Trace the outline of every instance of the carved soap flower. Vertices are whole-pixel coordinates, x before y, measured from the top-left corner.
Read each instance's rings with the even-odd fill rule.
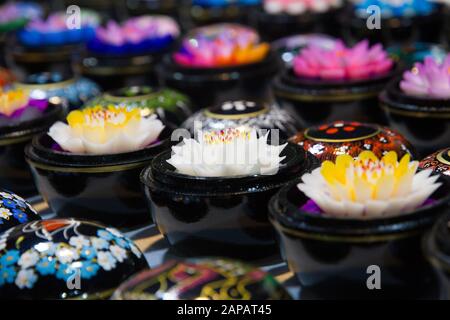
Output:
[[[419,15],[427,15],[431,13],[436,7],[435,1],[425,0],[352,0],[355,4],[355,10],[357,15],[361,17],[366,17],[374,12],[368,12],[367,8],[371,6],[377,6],[380,10],[382,16],[387,18],[394,17],[412,16]]]
[[[322,13],[334,8],[338,8],[342,6],[343,2],[342,0],[264,0],[264,8],[266,12],[273,14],[288,13],[286,14],[297,15],[302,14],[308,11],[318,13]]]
[[[366,40],[360,42],[351,48],[345,46],[343,42],[338,40],[332,49],[311,45],[302,50],[294,60],[294,71],[297,76],[301,77],[314,78],[328,80],[352,80],[365,79],[384,74],[390,71],[394,63],[380,44],[375,45],[371,47]]]
[[[433,57],[426,57],[423,63],[416,63],[412,69],[404,73],[402,81],[400,83],[400,87],[405,93],[409,95],[427,97],[427,98],[450,99],[450,55],[449,53],[442,63],[438,63]]]
[[[89,49],[96,52],[121,53],[144,51],[157,51],[167,47],[177,38],[180,32],[178,25],[175,20],[170,17],[161,15],[151,16],[147,15],[129,19],[121,24],[111,20],[107,23],[105,27],[101,27],[96,30],[96,36],[94,40],[89,43]]]
[[[0,120],[5,117],[7,121],[12,119],[17,120],[26,120],[34,117],[42,113],[47,108],[48,104],[47,100],[29,99],[29,95],[28,92],[22,89],[13,89],[13,90],[2,92],[0,89]]]
[[[258,34],[252,29],[244,26],[233,24],[217,24],[196,29],[183,41],[183,46],[178,52],[174,54],[174,60],[179,64],[192,67],[225,67],[258,62],[265,58],[269,51],[269,44],[265,43],[261,43]]]
[[[111,106],[107,108],[95,107],[72,111],[67,117],[67,123],[59,122],[55,123],[49,130],[48,135],[55,140],[62,149],[73,153],[90,154],[112,154],[136,151],[146,147],[156,141],[164,126],[160,120],[158,120],[156,114],[149,117],[142,117],[138,109],[127,110],[126,108],[119,108]]]
[[[389,152],[379,160],[371,151],[363,151],[356,160],[347,155],[339,155],[335,162],[327,161],[323,162],[321,167],[303,176],[302,181],[298,186],[313,203],[307,204],[308,208],[317,205],[325,215],[352,218],[377,218],[397,215],[408,212],[423,205],[441,184],[436,182],[438,175],[430,176],[432,170],[426,170],[416,173],[418,161],[410,161],[410,155],[405,155],[399,162],[395,152]]]
[[[280,154],[286,145],[277,146],[268,144],[268,134],[260,137],[255,129],[243,128],[230,128],[220,131],[198,132],[198,139],[184,139],[181,143],[171,148],[173,152],[171,157],[167,162],[176,168],[177,172],[187,175],[205,177],[221,177],[264,174],[265,175],[276,174],[284,157],[280,157]]]
[[[27,46],[66,45],[67,44],[85,42],[94,36],[95,28],[99,23],[100,21],[98,14],[93,11],[83,9],[80,13],[80,25],[74,25],[73,29],[69,25],[73,22],[68,17],[66,12],[54,12],[45,19],[37,19],[32,21],[22,30],[18,34],[18,38],[21,43]]]

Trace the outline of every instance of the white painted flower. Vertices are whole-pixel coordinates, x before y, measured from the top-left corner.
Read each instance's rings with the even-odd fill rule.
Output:
[[[89,246],[90,244],[90,240],[83,236],[73,236],[75,237],[71,237],[69,241],[69,244],[79,249],[85,246]]]
[[[116,245],[111,245],[109,249],[114,257],[120,262],[123,262],[124,260],[127,256],[127,251],[122,248]]]
[[[206,177],[231,176],[263,174],[266,175],[276,174],[284,157],[280,157],[280,154],[286,145],[278,146],[267,144],[268,133],[264,136],[259,138],[255,129],[243,128],[229,128],[224,130],[206,132],[198,131],[199,136],[198,141],[195,139],[184,139],[181,143],[171,148],[173,152],[171,157],[167,162],[176,168],[177,172],[188,175]]]
[[[105,229],[110,232],[113,236],[120,238],[123,238],[124,237],[122,233],[118,230],[114,228],[109,227]]]
[[[138,247],[136,245],[132,244],[130,244],[130,249],[133,253],[135,255],[139,258],[143,255],[142,254]]]
[[[138,108],[128,110],[122,107],[115,107],[111,106],[106,108],[100,107],[93,107],[70,112],[67,118],[68,125],[62,122],[57,122],[50,128],[48,133],[64,150],[75,153],[90,154],[114,154],[135,151],[144,148],[157,140],[164,127],[161,121],[157,119],[156,114],[149,117],[142,117]]]
[[[30,289],[32,288],[37,279],[37,275],[35,273],[33,269],[23,269],[18,272],[15,282],[16,285],[21,289],[27,288]]]
[[[0,197],[2,198],[11,199],[9,200],[13,199],[13,196],[11,194],[3,192],[0,192]]]
[[[38,252],[35,251],[31,249],[22,254],[18,262],[18,265],[22,267],[22,269],[25,269],[34,266],[38,262],[40,257],[38,253]]]
[[[426,170],[416,173],[418,161],[411,161],[408,154],[398,161],[396,152],[389,152],[380,161],[371,151],[364,151],[355,159],[348,155],[342,155],[338,156],[335,163],[328,161],[323,162],[321,168],[317,168],[310,174],[305,174],[302,178],[303,182],[299,184],[298,188],[317,204],[325,214],[339,217],[358,218],[376,218],[384,216],[392,216],[406,213],[422,205],[442,183],[436,183],[438,176],[430,176],[432,170]]]
[[[103,251],[99,251],[97,255],[98,264],[106,271],[108,271],[114,269],[116,266],[116,260],[113,255],[109,252]]]
[[[11,217],[12,213],[9,209],[5,208],[0,208],[0,218],[6,219],[10,219],[9,218],[10,215]]]
[[[91,237],[91,242],[93,247],[98,250],[105,249],[107,249],[109,245],[108,241],[104,240],[106,239],[95,237]]]
[[[64,246],[57,249],[55,254],[58,260],[62,263],[67,264],[79,258],[79,254],[77,250],[74,248]]]

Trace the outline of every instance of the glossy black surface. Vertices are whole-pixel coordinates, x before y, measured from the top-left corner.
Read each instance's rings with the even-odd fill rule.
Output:
[[[12,66],[18,74],[25,78],[27,75],[42,72],[72,73],[71,60],[74,54],[76,54],[79,48],[73,45],[67,45],[56,47],[52,47],[50,46],[37,49],[29,48],[16,44],[15,43],[11,54],[12,56],[13,65]]]
[[[193,102],[193,106],[196,110],[216,105],[229,100],[252,100],[262,103],[266,102],[270,99],[269,85],[271,80],[279,70],[281,63],[278,56],[274,51],[270,51],[266,58],[259,62],[239,66],[219,68],[195,68],[182,66],[175,63],[170,56],[166,56],[160,69],[159,70],[161,79],[166,86],[176,89],[189,96]]]
[[[442,280],[442,288],[444,299],[450,300],[450,214],[446,214],[437,221],[430,232],[423,238],[423,250],[428,260],[436,270]]]
[[[146,85],[158,85],[158,80],[155,67],[159,62],[162,54],[142,55],[127,56],[123,55],[101,55],[87,52],[82,54],[76,65],[76,69],[84,76],[98,83],[104,91],[107,90],[118,89],[124,87]]]
[[[422,157],[423,157],[435,151],[450,146],[450,100],[429,99],[417,97],[409,96],[403,93],[399,87],[399,78],[390,82],[386,89],[380,96],[380,105],[388,120],[389,126],[403,134],[407,140],[411,142],[416,148]]]
[[[285,259],[303,287],[307,287],[310,292],[317,292],[321,297],[334,298],[417,298],[424,295],[424,290],[434,290],[436,279],[420,250],[421,237],[431,227],[438,217],[449,210],[448,202],[450,198],[450,182],[441,178],[443,184],[432,196],[436,203],[417,209],[411,213],[395,217],[366,220],[346,219],[338,219],[320,215],[312,215],[299,209],[307,200],[306,196],[296,188],[297,182],[283,188],[271,201],[269,207],[271,221],[276,228],[281,248]],[[366,272],[371,265],[379,266],[380,272],[381,290],[368,290],[367,281],[374,271]]]
[[[0,242],[5,245],[0,249],[0,270],[2,270],[2,281],[0,281],[0,299],[31,299],[35,300],[52,299],[107,299],[121,283],[134,274],[149,267],[144,256],[133,242],[115,229],[106,227],[96,222],[71,219],[51,219],[49,220],[37,221],[15,227],[0,235]]]
[[[258,175],[246,177],[224,177],[210,178],[189,176],[176,173],[173,167],[166,162],[170,155],[170,151],[163,153],[155,158],[150,166],[143,171],[141,177],[153,219],[160,231],[174,248],[180,253],[187,256],[198,255],[214,255],[218,253],[223,256],[231,257],[250,258],[268,257],[276,251],[273,229],[267,218],[267,204],[270,198],[281,186],[316,166],[315,159],[295,145],[289,144],[282,153],[287,156],[285,165],[275,176],[267,175]]]
[[[280,14],[268,14],[263,8],[259,8],[258,12],[255,14],[255,18],[258,31],[261,35],[263,40],[269,41],[273,41],[289,35],[312,33],[324,33],[328,35],[340,36],[340,30],[337,18],[341,14],[341,9],[336,9],[330,10],[324,13],[319,13],[307,12],[300,15]]]
[[[240,100],[236,101],[228,101],[222,104],[201,110],[197,112],[186,120],[181,127],[188,129],[191,134],[194,134],[194,130],[213,131],[222,130],[233,127],[251,127],[260,130],[278,130],[279,139],[286,140],[297,132],[300,128],[295,118],[285,110],[280,109],[276,104],[260,104],[253,101],[245,101]],[[194,126],[201,124],[198,128]]]
[[[51,104],[41,117],[31,120],[9,126],[0,127],[0,186],[5,189],[9,190],[25,197],[36,195],[37,191],[32,178],[31,173],[24,157],[24,147],[36,135],[46,131],[51,125],[63,116],[63,110],[61,105],[55,105]]]
[[[58,217],[72,217],[97,220],[106,224],[122,228],[128,228],[141,226],[151,222],[146,206],[144,196],[139,181],[139,174],[144,167],[149,164],[153,157],[167,148],[169,143],[166,138],[171,134],[167,131],[162,134],[163,140],[142,150],[122,154],[95,156],[56,151],[52,149],[54,141],[45,134],[37,137],[27,147],[25,151],[36,183],[41,194]]]
[[[363,39],[368,39],[372,44],[381,43],[385,45],[418,41],[439,43],[441,34],[440,31],[443,29],[444,17],[442,13],[442,6],[438,6],[438,9],[429,15],[419,15],[411,17],[389,18],[382,18],[380,22],[382,27],[379,29],[371,29],[367,28],[367,18],[361,18],[354,15],[354,11],[351,9],[341,16],[341,22],[343,30],[349,40],[354,41],[359,41]]]
[[[386,83],[399,71],[396,68],[387,74],[367,80],[346,81],[332,82],[297,77],[291,69],[276,77],[272,87],[276,98],[281,107],[298,115],[303,127],[308,127],[340,120],[385,124],[385,119],[378,107],[378,95],[383,89]]]
[[[252,5],[248,5],[234,4],[230,2],[230,4],[223,6],[214,6],[193,5],[189,3],[186,7],[190,20],[189,22],[195,26],[200,26],[217,23],[226,22],[245,24],[249,24],[251,20],[252,15],[256,13],[257,6]]]

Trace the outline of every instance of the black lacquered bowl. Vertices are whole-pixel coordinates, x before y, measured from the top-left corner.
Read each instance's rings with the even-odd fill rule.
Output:
[[[25,77],[30,74],[45,72],[56,72],[64,74],[72,72],[71,61],[73,57],[79,50],[79,46],[75,45],[51,46],[36,48],[30,48],[13,43],[11,53],[13,66],[17,73]]]
[[[163,152],[153,160],[151,165],[142,172],[141,181],[144,185],[145,191],[153,218],[158,228],[175,250],[184,255],[210,256],[220,252],[221,256],[247,258],[258,258],[270,256],[276,251],[274,232],[267,218],[267,205],[270,198],[281,186],[316,166],[316,160],[294,144],[289,144],[282,152],[286,157],[284,165],[276,175],[261,175],[233,177],[197,177],[180,174],[175,172],[175,168],[166,162],[171,156],[171,151]]]
[[[423,249],[426,256],[429,261],[438,273],[443,284],[442,289],[443,299],[450,300],[450,215],[446,214],[437,221],[430,232],[423,238]]]
[[[12,191],[24,197],[36,195],[37,191],[32,178],[31,173],[24,157],[24,146],[29,143],[34,136],[44,132],[55,122],[63,117],[63,106],[59,103],[54,104],[50,102],[48,107],[40,117],[18,123],[13,123],[8,126],[0,126],[0,186],[5,189]]]
[[[178,90],[187,95],[192,99],[194,108],[200,109],[220,104],[226,101],[233,100],[252,100],[261,103],[267,102],[270,98],[269,83],[282,66],[278,56],[275,51],[270,51],[264,59],[256,63],[246,64],[231,67],[215,68],[208,68],[188,67],[177,64],[170,55],[165,57],[160,69],[160,76],[165,85]]]
[[[150,217],[146,208],[145,199],[140,186],[139,179],[140,171],[151,162],[154,156],[166,149],[169,145],[170,130],[166,128],[160,136],[161,140],[139,151],[109,155],[93,155],[75,154],[54,149],[55,142],[46,134],[35,137],[25,150],[27,160],[30,166],[37,186],[41,194],[58,217],[74,217],[94,220],[121,228],[128,228],[140,226],[151,222]]]
[[[272,87],[276,98],[281,106],[298,115],[301,121],[302,127],[308,127],[338,120],[377,123],[384,124],[385,120],[378,107],[378,95],[383,89],[386,84],[392,77],[398,73],[398,68],[395,68],[387,74],[366,80],[340,81],[326,81],[311,79],[297,77],[291,69],[276,77]]]
[[[195,26],[201,26],[211,24],[224,22],[228,22],[244,24],[249,24],[251,19],[250,18],[256,11],[257,5],[231,4],[222,6],[218,6],[212,5],[213,6],[196,5],[188,4],[186,5],[189,17],[189,22]]]
[[[2,272],[2,280],[0,284],[0,300],[6,299],[29,300],[62,299],[74,299],[87,300],[108,299],[117,287],[130,276],[149,267],[144,256],[134,243],[117,230],[92,221],[69,219],[48,219],[50,220],[35,221],[12,228],[0,235],[2,246],[0,250],[0,268]]]
[[[300,209],[308,199],[296,186],[298,181],[283,188],[269,203],[270,219],[277,231],[282,251],[291,271],[295,273],[302,286],[326,298],[416,298],[433,295],[428,291],[436,289],[436,280],[420,250],[421,237],[433,224],[438,217],[449,209],[448,202],[450,198],[450,181],[440,178],[443,185],[430,197],[436,202],[400,216],[367,220],[347,219],[340,219],[306,212]],[[369,266],[379,267],[381,290],[369,290],[367,284],[369,278],[373,273]]]
[[[267,41],[272,41],[291,35],[298,34],[315,33],[317,32],[335,36],[340,36],[340,28],[337,18],[341,13],[342,9],[335,8],[323,13],[306,12],[299,15],[293,15],[285,13],[273,14],[266,12],[263,8],[259,8],[258,12],[255,15],[255,17],[257,28],[263,39]]]
[[[406,139],[412,143],[423,157],[435,151],[446,147],[450,145],[450,100],[431,99],[409,96],[403,93],[399,87],[400,78],[390,82],[385,91],[380,94],[380,105],[386,116],[390,127],[398,131],[405,136]]]
[[[429,15],[418,15],[410,17],[402,17],[380,18],[381,29],[369,29],[367,26],[368,19],[356,16],[353,9],[349,8],[346,13],[341,16],[341,21],[342,27],[348,38],[353,41],[358,41],[364,39],[369,39],[371,43],[381,43],[385,45],[400,43],[408,43],[418,41],[439,43],[441,39],[441,31],[443,28],[444,19],[442,6],[437,4],[437,8]]]
[[[158,79],[156,74],[155,67],[160,61],[163,53],[131,55],[120,55],[98,54],[85,51],[75,65],[77,71],[84,76],[98,83],[105,91],[124,87],[146,85],[158,85]]]

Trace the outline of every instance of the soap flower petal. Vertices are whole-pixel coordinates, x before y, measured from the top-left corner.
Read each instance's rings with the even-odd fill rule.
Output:
[[[172,153],[171,158],[166,161],[175,167],[176,171],[183,174],[196,176],[209,177],[229,176],[270,175],[277,173],[284,158],[279,156],[286,145],[274,146],[267,143],[268,133],[266,135],[259,137],[255,129],[241,127],[239,128],[229,128],[224,130],[204,132],[199,130],[196,138],[185,139],[180,143],[172,148]]]
[[[417,173],[418,161],[410,161],[410,156],[406,155],[398,161],[396,152],[389,152],[379,159],[370,151],[363,151],[355,160],[347,155],[339,155],[335,162],[327,161],[323,162],[320,168],[302,176],[302,181],[297,187],[308,197],[315,202],[324,214],[341,218],[359,218],[364,219],[386,217],[406,213],[423,205],[442,183],[437,183],[438,176],[431,176],[432,170],[425,170]]]
[[[385,74],[391,70],[394,64],[387,54],[379,44],[370,47],[368,40],[361,41],[352,48],[346,47],[342,40],[337,40],[332,48],[326,48],[313,44],[302,50],[294,59],[294,72],[298,77],[314,78],[326,80],[356,80],[379,76]]]

